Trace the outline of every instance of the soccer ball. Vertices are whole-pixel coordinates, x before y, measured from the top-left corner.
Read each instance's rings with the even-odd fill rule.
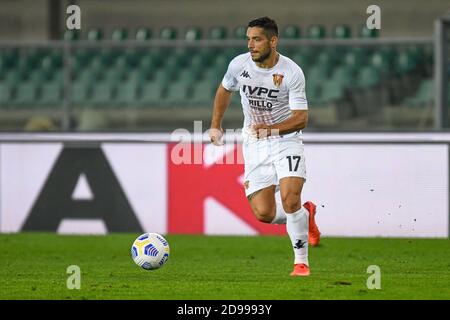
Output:
[[[164,237],[159,234],[155,233],[146,233],[139,236],[133,243],[131,248],[131,252],[132,258],[136,264],[146,270],[152,270],[161,268],[167,261],[169,257],[170,251],[169,245],[167,241]]]

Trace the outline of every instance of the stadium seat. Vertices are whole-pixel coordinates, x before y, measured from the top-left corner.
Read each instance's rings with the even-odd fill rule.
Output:
[[[219,40],[227,38],[227,30],[225,27],[221,26],[215,26],[217,27],[212,27],[209,31],[209,38]]]
[[[356,70],[360,68],[364,65],[365,65],[368,58],[368,54],[366,52],[363,48],[355,47],[357,48],[352,48],[346,53],[345,54],[343,58],[343,64],[344,64]]]
[[[222,52],[225,56],[227,61],[225,63],[227,64],[234,58],[238,55],[248,52],[248,49],[244,47],[230,47],[222,49]],[[220,52],[217,54],[220,55]]]
[[[62,83],[60,82],[53,81],[51,82],[46,82],[42,84],[41,88],[41,92],[39,101],[38,101],[40,105],[52,107],[55,107],[62,103]]]
[[[176,48],[174,52],[172,54],[168,59],[173,59],[175,64],[179,67],[183,67],[186,66],[193,55],[192,50],[192,48],[184,47],[179,47],[181,48]]]
[[[118,84],[124,81],[126,74],[127,70],[125,69],[120,69],[116,67],[115,68],[111,68],[106,70],[103,75],[102,80],[102,81],[107,82],[113,84]]]
[[[128,106],[134,106],[139,99],[140,89],[140,84],[141,82],[132,81],[129,81],[122,83],[117,86],[116,103],[119,105]]]
[[[290,26],[286,26],[281,33],[281,37],[283,38],[290,39],[299,39],[301,36],[301,30],[298,26],[294,25],[288,25]]]
[[[391,46],[382,46],[382,47],[375,50],[373,54],[378,53],[383,56],[383,59],[390,65],[394,64],[395,58],[398,54],[398,53],[395,47]]]
[[[62,52],[55,51],[43,57],[39,63],[39,66],[44,70],[54,71],[58,69],[62,68],[63,64],[62,57]]]
[[[218,54],[220,55],[216,55],[212,63],[212,67],[216,67],[219,69],[226,70],[231,59],[235,57],[238,54],[233,55],[223,54]]]
[[[103,74],[102,73],[102,69],[85,68],[76,75],[78,76],[74,79],[87,83],[94,83],[100,80]]]
[[[311,64],[311,60],[308,55],[307,55],[300,51],[298,51],[291,56],[292,60],[298,64],[304,71],[308,69],[309,68]]]
[[[34,58],[28,55],[23,53],[23,54],[19,56],[16,67],[16,71],[17,70],[25,72],[28,72],[32,70],[37,67],[38,62],[37,59]]]
[[[187,68],[182,70],[181,70],[178,75],[178,81],[183,81],[188,83],[192,83],[199,80],[201,75],[200,71],[201,70],[190,67]]]
[[[343,39],[347,39],[351,37],[351,28],[347,25],[338,25],[333,28],[333,36],[334,38]]]
[[[128,37],[128,30],[127,30],[123,28],[119,28],[114,30],[113,31],[111,35],[111,40],[115,41],[119,41],[126,40]]]
[[[163,27],[160,31],[160,39],[167,40],[172,40],[177,38],[177,30],[173,27]]]
[[[79,71],[79,69],[84,68],[91,61],[94,56],[94,52],[92,50],[84,48],[75,48],[72,57],[72,63],[74,68],[75,66],[75,72]]]
[[[380,81],[380,75],[378,70],[372,66],[366,66],[359,69],[356,80],[356,85],[361,88],[369,88],[378,85]]]
[[[382,75],[388,76],[391,71],[391,66],[388,60],[388,57],[379,52],[376,52],[371,56],[370,61],[371,65],[376,68],[380,71]]]
[[[322,84],[321,89],[321,94],[316,101],[317,104],[327,104],[341,100],[344,96],[344,89],[342,84],[336,81],[327,81]]]
[[[35,103],[37,99],[38,89],[38,88],[36,84],[32,82],[22,82],[17,85],[16,90],[15,98],[13,101],[14,105],[23,106],[30,106]]]
[[[241,26],[239,26],[235,28],[233,33],[234,37],[234,38],[239,39],[246,39],[247,27]]]
[[[149,54],[141,57],[139,61],[137,62],[138,64],[138,69],[139,69],[146,72],[155,72],[155,70],[159,67],[157,64],[157,59],[154,58],[154,55],[149,55]]]
[[[87,39],[93,41],[98,41],[103,39],[103,31],[99,29],[95,28],[90,30],[89,30],[87,34]]]
[[[67,41],[75,41],[80,39],[80,32],[77,30],[66,30],[63,35],[63,39]]]
[[[159,69],[154,73],[152,81],[155,81],[160,83],[161,85],[166,87],[168,84],[174,81],[178,75],[177,72],[178,70],[174,68],[175,69],[166,68],[163,68]]]
[[[363,38],[375,38],[379,37],[380,30],[378,29],[368,29],[366,25],[365,24],[360,28],[359,32],[359,36]]]
[[[10,65],[9,66],[9,61],[7,61],[7,59],[4,55],[0,53],[0,79],[4,79],[5,74],[9,71]]]
[[[184,39],[190,41],[198,40],[202,38],[202,32],[201,28],[193,26],[192,27],[188,27],[185,32]]]
[[[310,80],[306,83],[317,81],[321,82],[328,78],[330,71],[330,65],[315,64],[314,66],[310,68],[307,77]]]
[[[138,62],[136,57],[137,56],[129,53],[125,53],[118,55],[114,63],[114,67],[120,70],[128,70],[132,69],[136,67]]]
[[[165,103],[170,106],[188,107],[187,103],[189,99],[189,95],[191,91],[191,85],[193,84],[183,81],[178,81],[170,84],[167,89],[167,96],[165,100]]]
[[[189,105],[193,107],[202,107],[211,106],[213,102],[214,94],[217,88],[216,84],[206,79],[199,82],[193,83],[192,94],[189,100]]]
[[[311,100],[311,102],[316,102],[319,98],[321,93],[321,89],[322,83],[328,80],[329,71],[328,67],[318,64],[317,64],[309,69],[309,72],[305,74],[306,80],[306,91],[308,100]]]
[[[114,84],[109,82],[104,81],[99,83],[92,87],[92,93],[90,101],[92,105],[103,107],[104,106],[110,106],[113,104],[114,100],[115,86]]]
[[[116,62],[117,66],[118,65],[122,64],[128,68],[136,68],[138,65],[142,56],[144,55],[142,50],[138,50],[135,48],[130,48],[123,50],[120,55],[118,55]]]
[[[119,56],[122,54],[121,50],[116,48],[109,48],[108,47],[101,49],[99,52],[97,51],[94,59],[98,57],[99,57],[104,68],[112,66],[117,58]]]
[[[433,103],[434,97],[434,89],[433,80],[431,79],[424,79],[420,84],[420,85],[415,95],[411,97],[406,98],[404,102],[405,105],[409,107],[417,108],[429,106]]]
[[[3,82],[0,82],[0,107],[1,107],[9,103],[11,103],[10,102],[12,98],[13,87],[11,84]]]
[[[424,46],[414,45],[412,45],[407,48],[407,51],[417,63],[423,63],[426,55]]]
[[[304,57],[304,59],[308,60],[311,65],[311,68],[315,61],[318,55],[323,49],[323,47],[313,46],[300,46],[292,56],[293,56],[298,53],[303,55]]]
[[[308,28],[308,38],[313,39],[321,39],[325,38],[326,34],[325,27],[321,25],[313,25]]]
[[[35,69],[29,73],[29,78],[28,76],[29,81],[39,84],[39,83],[43,83],[47,81],[51,78],[52,74],[52,73],[47,70]]]
[[[135,83],[142,83],[150,81],[153,79],[154,75],[151,70],[146,70],[141,68],[137,68],[128,72],[126,76],[126,82]]]
[[[308,81],[307,77],[306,84],[306,93],[307,99],[310,104],[314,105],[318,104],[319,98],[320,100],[321,87],[321,83],[317,81]]]
[[[22,82],[25,81],[28,76],[27,72],[22,70],[18,70],[15,68],[13,69],[11,69],[6,75],[4,81],[9,84],[14,86],[17,85]]]
[[[200,69],[205,69],[209,67],[215,55],[214,53],[209,50],[211,48],[202,48],[200,52],[196,54],[193,55],[190,60],[190,66],[193,67]]]
[[[18,58],[19,54],[19,50],[16,48],[12,48],[14,49],[5,49],[0,51],[1,53],[0,55],[2,62],[7,69],[14,67]]]
[[[57,69],[59,70],[55,70],[55,71],[52,75],[50,80],[53,81],[63,83],[65,75],[62,69]]]
[[[166,61],[165,65],[160,69],[158,70],[156,74],[161,74],[165,73],[167,77],[168,80],[171,81],[176,79],[180,70],[182,66],[179,63],[179,62],[175,56],[169,56]]]
[[[135,38],[138,41],[144,41],[149,40],[151,39],[153,34],[152,33],[151,29],[147,28],[140,28],[136,31]]]
[[[331,81],[337,83],[343,88],[348,88],[352,86],[354,82],[354,69],[351,67],[347,65],[342,65],[344,66],[339,66],[335,68],[334,69],[331,77]]]
[[[71,102],[76,105],[83,105],[87,103],[90,95],[90,92],[91,88],[89,83],[81,81],[75,81],[70,88],[71,89],[70,96]]]
[[[147,82],[142,85],[142,91],[138,101],[139,104],[143,106],[150,106],[152,107],[163,106],[162,100],[164,95],[167,84],[162,83],[156,80],[151,82]]]
[[[398,74],[403,75],[407,73],[411,72],[415,70],[417,66],[417,59],[415,55],[409,51],[402,51],[402,52],[398,54],[397,58],[395,61],[395,70],[396,70]]]
[[[316,63],[324,67],[329,71],[337,64],[338,57],[332,51],[326,50],[322,50],[324,51],[320,52],[317,58]]]
[[[210,81],[212,83],[216,83],[218,84],[222,80],[225,73],[222,68],[212,67],[210,67],[205,71],[203,75],[203,79],[206,80]]]
[[[195,62],[199,60],[200,59],[194,59],[190,62],[192,63],[188,66],[187,66],[185,70],[189,70],[189,72],[191,72],[194,79],[200,79],[203,75],[204,71],[208,69],[208,66],[206,65],[202,65],[201,62]],[[194,58],[197,57],[196,55]]]

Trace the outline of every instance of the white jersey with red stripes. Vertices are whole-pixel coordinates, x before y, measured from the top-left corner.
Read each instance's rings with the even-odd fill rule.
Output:
[[[308,108],[305,90],[305,79],[302,69],[293,61],[287,57],[280,54],[277,63],[271,68],[259,68],[251,58],[250,52],[235,57],[230,63],[227,71],[222,81],[222,86],[229,91],[239,91],[241,96],[241,102],[244,114],[244,133],[251,125],[263,123],[271,125],[284,121],[291,116],[291,110],[307,110]]]

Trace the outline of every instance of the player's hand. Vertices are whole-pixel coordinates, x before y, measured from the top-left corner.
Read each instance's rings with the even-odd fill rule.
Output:
[[[251,126],[251,134],[258,139],[265,138],[271,135],[271,130],[268,125],[261,123],[263,124],[256,124]]]
[[[223,140],[222,142],[223,134],[224,130],[220,127],[221,128],[210,128],[209,132],[210,142],[217,146],[223,145]]]

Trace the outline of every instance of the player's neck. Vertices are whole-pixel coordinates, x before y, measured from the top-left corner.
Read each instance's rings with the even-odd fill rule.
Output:
[[[261,62],[256,62],[256,65],[260,68],[264,68],[269,69],[276,65],[279,59],[279,55],[280,56],[278,52],[274,50],[270,56],[268,58]]]

